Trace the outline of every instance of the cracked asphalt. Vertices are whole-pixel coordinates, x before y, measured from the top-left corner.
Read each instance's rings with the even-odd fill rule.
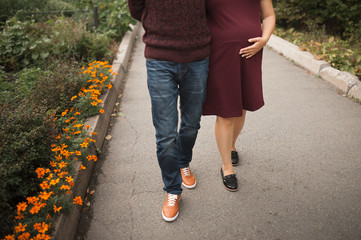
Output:
[[[338,94],[333,87],[270,50],[265,48],[263,69],[265,106],[257,112],[248,113],[244,130],[238,140],[237,146],[241,159],[241,165],[235,168],[240,184],[239,192],[234,193],[228,192],[223,188],[219,171],[221,162],[213,135],[214,117],[203,117],[191,165],[193,171],[197,178],[198,186],[192,190],[184,189],[180,205],[180,214],[176,222],[168,223],[162,220],[161,210],[165,197],[159,167],[156,159],[154,129],[152,125],[150,99],[147,90],[145,60],[143,55],[144,45],[138,37],[124,91],[121,106],[124,116],[117,118],[111,130],[107,151],[98,174],[92,204],[92,217],[84,239],[92,240],[143,239],[325,239],[361,239],[361,106],[353,101]]]

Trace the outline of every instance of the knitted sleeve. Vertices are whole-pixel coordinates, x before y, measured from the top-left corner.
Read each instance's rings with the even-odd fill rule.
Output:
[[[136,19],[136,20],[141,21],[141,17],[145,4],[145,0],[128,0],[128,5],[130,12],[131,16]]]

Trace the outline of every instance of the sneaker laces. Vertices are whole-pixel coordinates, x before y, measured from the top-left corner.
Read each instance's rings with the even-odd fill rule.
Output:
[[[168,202],[167,203],[168,206],[175,206],[176,201],[178,197],[178,195],[168,194],[167,199]]]
[[[188,167],[184,168],[181,169],[185,177],[186,176],[190,176],[191,174],[189,165]]]

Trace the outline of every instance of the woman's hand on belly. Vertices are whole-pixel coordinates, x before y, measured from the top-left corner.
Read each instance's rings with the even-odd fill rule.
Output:
[[[268,40],[264,38],[260,37],[256,37],[248,40],[248,42],[253,43],[253,44],[247,47],[240,49],[239,54],[243,57],[250,58],[253,56],[265,46]]]

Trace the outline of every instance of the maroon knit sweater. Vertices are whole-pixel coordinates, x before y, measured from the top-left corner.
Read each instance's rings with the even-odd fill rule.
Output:
[[[210,34],[207,23],[206,12],[206,0],[128,0],[129,9],[132,17],[142,22],[145,33],[142,40],[146,43],[145,53],[145,57],[160,60],[176,62],[191,62],[200,60],[209,56],[210,52]]]

